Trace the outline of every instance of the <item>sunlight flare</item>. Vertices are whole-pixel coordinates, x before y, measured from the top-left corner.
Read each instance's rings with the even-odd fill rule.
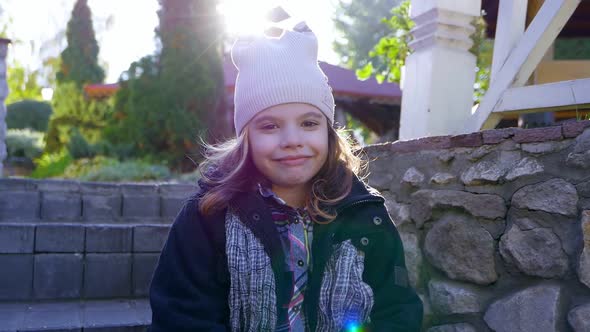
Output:
[[[223,17],[226,30],[230,35],[238,35],[261,34],[272,24],[266,17],[267,12],[273,8],[279,5],[279,1],[273,0],[242,1],[236,0],[226,0],[217,5],[217,10]]]

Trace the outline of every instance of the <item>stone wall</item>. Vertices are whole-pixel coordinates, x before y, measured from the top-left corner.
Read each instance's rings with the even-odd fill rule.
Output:
[[[0,275],[0,302],[19,301],[125,298],[146,297],[148,293],[148,285],[171,223],[184,200],[196,188],[189,185],[181,185],[81,183],[72,181],[41,181],[14,179],[0,179],[0,265],[3,271]]]
[[[424,331],[590,331],[590,120],[537,129],[504,129],[457,136],[435,137],[370,146],[364,150],[371,160],[368,181],[383,193],[404,242],[411,281],[423,298],[426,310]],[[186,185],[160,184],[119,184],[0,179],[0,302],[21,301],[65,301],[81,299],[146,298],[152,272],[172,221],[183,201],[196,188]]]
[[[371,161],[368,181],[386,196],[389,211],[395,221],[404,242],[410,279],[423,298],[426,309],[425,331],[590,331],[590,121],[565,123],[561,126],[533,129],[502,129],[457,136],[435,137],[370,146],[364,150]]]

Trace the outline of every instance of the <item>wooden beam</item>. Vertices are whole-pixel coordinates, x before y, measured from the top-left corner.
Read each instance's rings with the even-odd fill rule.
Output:
[[[590,78],[585,79],[571,80],[567,81],[514,88],[509,89],[505,91],[493,112],[500,115],[519,113],[557,111],[565,109],[570,110],[576,105],[581,108],[587,107],[590,103]]]
[[[547,50],[576,8],[581,0],[547,0],[543,5],[516,46],[510,53],[504,64],[491,84],[482,102],[465,124],[463,132],[474,132],[483,129],[493,129],[501,119],[498,114],[493,112],[504,91],[512,87],[522,86],[530,76]]]
[[[525,28],[525,23],[527,8],[527,0],[500,0],[498,12],[497,27],[495,32],[491,74],[491,81],[493,81],[510,53],[514,48],[523,35]]]

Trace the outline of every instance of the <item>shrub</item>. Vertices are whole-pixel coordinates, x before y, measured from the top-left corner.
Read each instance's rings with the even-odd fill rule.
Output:
[[[82,91],[78,89],[74,83],[65,83],[57,86],[52,102],[54,111],[50,119],[46,136],[46,152],[56,152],[67,146],[74,131],[78,130],[81,135],[90,143],[94,143],[101,140],[107,121],[111,116],[112,109],[109,100],[88,100],[84,95]]]
[[[43,132],[47,130],[49,119],[52,113],[52,108],[49,103],[32,100],[24,100],[7,105],[6,124],[9,129],[22,129],[29,128],[33,130]]]
[[[59,152],[55,153],[45,153],[35,160],[36,168],[31,175],[32,178],[47,178],[61,176],[64,172],[67,166],[71,164],[73,160],[71,156],[67,150],[64,149]]]
[[[95,151],[92,147],[81,134],[77,128],[73,128],[69,143],[67,144],[67,148],[72,158],[77,159],[93,157],[96,155]]]
[[[164,166],[151,164],[137,160],[133,160],[121,162],[115,159],[100,156],[91,159],[85,158],[74,161],[65,171],[63,175],[66,178],[73,178],[85,181],[105,181],[109,182],[132,181],[164,180],[170,178],[170,172],[168,168]]]
[[[29,129],[9,129],[7,132],[6,138],[7,158],[26,158],[31,161],[41,155],[44,149],[43,132],[34,131]]]

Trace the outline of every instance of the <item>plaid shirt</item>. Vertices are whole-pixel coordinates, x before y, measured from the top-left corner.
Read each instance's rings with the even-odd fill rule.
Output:
[[[229,210],[225,219],[226,239],[226,251],[230,276],[229,304],[230,314],[230,327],[232,332],[285,331],[309,331],[303,309],[304,300],[303,296],[309,274],[308,265],[311,261],[311,248],[312,225],[304,211],[290,208],[269,191],[263,190],[259,191],[268,201],[272,216],[279,230],[286,258],[285,263],[288,271],[293,271],[294,285],[292,296],[288,306],[288,322],[279,320],[276,308],[276,284],[269,256],[265,252],[262,244],[248,227],[243,224],[235,211]],[[314,271],[321,274],[321,283],[318,306],[314,311],[317,316],[317,326],[315,332],[338,332],[352,323],[358,324],[370,322],[369,316],[374,302],[374,295],[370,286],[363,281],[364,253],[358,250],[349,239],[334,245],[332,254],[323,271]],[[299,260],[304,260],[304,266],[300,266]]]
[[[269,207],[274,222],[281,237],[281,242],[286,258],[286,271],[292,272],[293,276],[293,289],[291,299],[288,305],[288,322],[277,322],[276,332],[291,331],[305,331],[305,319],[303,307],[304,303],[304,298],[311,261],[311,244],[313,236],[313,224],[305,208],[294,208],[287,205],[285,201],[272,192],[270,188],[263,187],[259,184],[259,192],[264,198]]]

